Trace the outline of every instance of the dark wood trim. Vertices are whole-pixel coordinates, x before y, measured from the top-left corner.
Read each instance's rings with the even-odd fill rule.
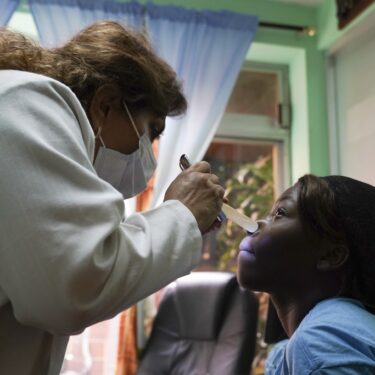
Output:
[[[345,27],[351,22],[360,14],[373,3],[375,2],[375,0],[336,0],[337,8],[337,13],[339,29],[343,29]]]

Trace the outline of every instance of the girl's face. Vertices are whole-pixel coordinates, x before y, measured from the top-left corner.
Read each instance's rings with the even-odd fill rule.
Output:
[[[271,293],[286,291],[289,293],[293,290],[305,292],[308,286],[316,276],[316,257],[311,240],[311,236],[307,237],[303,229],[297,205],[298,191],[293,187],[284,192],[275,203],[270,214],[266,219],[259,222],[259,230],[252,235],[245,238],[241,243],[238,258],[238,278],[241,286],[250,290],[265,291]]]

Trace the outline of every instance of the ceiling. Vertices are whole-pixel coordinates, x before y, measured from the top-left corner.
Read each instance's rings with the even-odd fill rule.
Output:
[[[270,1],[279,2],[288,3],[297,4],[305,6],[318,6],[324,1],[322,0],[272,0]]]

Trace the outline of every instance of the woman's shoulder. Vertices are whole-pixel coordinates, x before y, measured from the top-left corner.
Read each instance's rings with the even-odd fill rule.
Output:
[[[94,137],[90,123],[85,111],[78,99],[68,86],[52,78],[42,75],[29,72],[13,70],[0,70],[0,116],[1,130],[10,140],[24,142],[33,140],[38,143],[43,137],[47,137],[53,127],[56,138],[64,139],[67,131],[76,135],[76,139],[83,139],[83,143],[91,156],[94,145]],[[33,120],[33,126],[30,125]]]
[[[301,330],[307,330],[313,327],[317,328],[321,325],[329,324],[330,326],[347,328],[349,322],[349,326],[357,325],[359,326],[363,325],[367,327],[371,326],[374,330],[375,335],[375,316],[366,310],[363,304],[359,301],[354,299],[341,297],[337,297],[324,300],[315,305],[302,321],[300,325]]]
[[[31,72],[26,71],[14,70],[0,70],[0,95],[10,94],[32,90],[37,90],[54,91],[62,93],[68,93],[68,95],[74,95],[70,88],[61,82],[54,79],[48,76]]]
[[[60,83],[52,78],[44,75],[32,72],[26,71],[6,69],[0,69],[0,80],[1,84],[0,87],[9,86],[21,86],[26,85],[30,83],[41,83],[41,84],[49,82],[55,82]]]
[[[313,367],[320,368],[331,366],[338,366],[354,364],[366,365],[369,363],[375,367],[375,316],[366,311],[361,303],[352,299],[342,298],[335,298],[323,301],[316,305],[304,319],[289,341],[287,351],[294,358],[298,357],[303,352],[305,358],[308,357],[312,363]]]
[[[53,79],[44,75],[28,71],[19,70],[13,69],[0,69],[0,78],[5,81],[14,82],[18,81],[16,80],[23,81],[33,81],[44,80]]]
[[[340,339],[344,342],[350,337],[351,342],[354,338],[361,340],[365,339],[371,342],[375,346],[375,316],[369,312],[364,308],[363,304],[356,300],[348,298],[331,298],[320,302],[307,314],[293,336],[297,340],[301,338],[312,340],[315,338],[318,340],[324,339],[326,341],[330,339],[336,341]]]
[[[43,111],[53,110],[70,111],[82,126],[89,128],[87,116],[79,100],[72,90],[63,83],[48,76],[25,71],[13,70],[0,70],[0,111],[7,109],[9,113],[10,108],[16,108],[18,116],[22,116],[22,110],[26,111],[27,107],[36,110],[43,107]]]

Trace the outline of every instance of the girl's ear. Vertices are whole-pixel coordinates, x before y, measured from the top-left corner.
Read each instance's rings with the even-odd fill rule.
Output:
[[[349,249],[344,245],[330,245],[332,246],[327,246],[325,250],[321,254],[317,262],[317,270],[322,271],[327,271],[334,270],[340,267],[348,260],[349,254]]]

